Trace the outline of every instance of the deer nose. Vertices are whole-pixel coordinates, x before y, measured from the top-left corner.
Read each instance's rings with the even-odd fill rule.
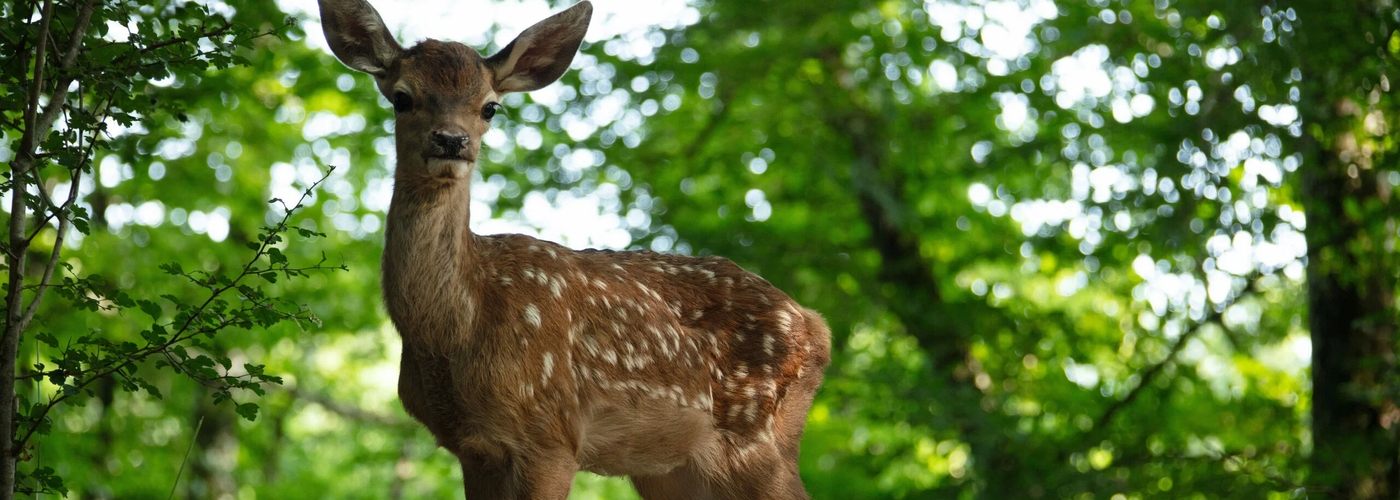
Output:
[[[470,141],[470,137],[439,131],[434,131],[431,136],[431,142],[435,150],[433,156],[440,158],[460,158],[463,152],[468,148]]]

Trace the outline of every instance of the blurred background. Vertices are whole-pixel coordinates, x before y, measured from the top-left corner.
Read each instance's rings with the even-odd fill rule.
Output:
[[[479,233],[521,232],[567,245],[728,256],[829,318],[836,350],[802,442],[802,475],[814,499],[933,498],[1394,498],[1400,491],[1396,433],[1397,213],[1396,69],[1400,13],[1390,1],[1004,0],[595,0],[593,26],[570,72],[549,88],[505,98],[473,180],[472,229]],[[82,405],[61,405],[22,470],[52,466],[74,499],[167,498],[184,462],[178,498],[461,498],[457,461],[405,415],[395,395],[400,346],[380,302],[378,265],[394,167],[392,109],[367,75],[351,72],[327,52],[313,0],[202,2],[214,14],[251,27],[273,28],[296,18],[282,36],[256,39],[235,68],[161,76],[129,91],[184,108],[112,130],[114,149],[98,152],[78,188],[92,231],[69,235],[63,261],[135,295],[201,293],[157,266],[169,262],[213,272],[242,265],[258,229],[281,216],[268,198],[291,199],[337,166],[293,225],[325,233],[324,239],[290,236],[283,252],[297,262],[327,257],[349,270],[266,284],[265,289],[314,311],[324,324],[229,330],[209,339],[206,350],[284,378],[260,396],[239,389],[239,401],[259,404],[256,421],[214,402],[207,387],[152,365],[141,368],[160,393],[125,391],[120,379],[99,381]],[[462,41],[489,55],[567,1],[377,0],[373,2],[406,45],[427,37]],[[140,312],[76,314],[68,299],[52,298],[38,310],[35,328],[60,340],[93,332],[115,341],[140,338]],[[175,1],[126,2],[129,22],[108,21],[90,36],[118,42],[157,28]],[[570,499],[635,499],[627,481],[583,473]],[[19,347],[21,367],[46,360],[54,349],[27,336]],[[17,138],[7,127],[0,160],[11,161]],[[60,388],[22,383],[18,390],[48,394]]]

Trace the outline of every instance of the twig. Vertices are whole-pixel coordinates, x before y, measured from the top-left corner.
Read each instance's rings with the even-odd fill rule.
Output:
[[[1181,335],[1163,360],[1153,365],[1143,372],[1137,385],[1123,398],[1112,403],[1097,420],[1094,428],[1105,428],[1119,411],[1131,403],[1149,386],[1168,364],[1173,363],[1179,353],[1207,324],[1218,324],[1221,314],[1216,312]]]
[[[214,30],[210,30],[202,31],[194,36],[180,37],[174,38],[161,42],[142,47],[137,53],[147,53],[167,46],[194,41],[205,38],[209,38],[221,35],[229,30],[233,25],[226,22],[224,26]]]
[[[191,438],[191,442],[183,459],[180,467],[177,472],[177,476],[174,481],[170,495],[168,496],[168,500],[173,498],[174,495],[178,488],[178,485],[189,456],[193,448],[197,441],[198,434],[202,428],[202,424],[205,418],[202,415]]]
[[[1251,276],[1244,288],[1240,291],[1235,300],[1210,314],[1190,330],[1182,334],[1164,359],[1150,367],[1142,373],[1139,383],[1123,399],[1113,402],[1096,421],[1095,429],[1103,429],[1110,423],[1112,418],[1122,409],[1133,402],[1154,380],[1164,369],[1167,365],[1174,362],[1177,355],[1206,325],[1217,324],[1223,329],[1227,329],[1223,321],[1223,312],[1237,302],[1239,298],[1253,291],[1254,287],[1254,281]]]
[[[341,416],[354,420],[392,427],[411,428],[412,423],[389,415],[369,411],[353,406],[340,403],[322,394],[304,391],[297,388],[292,388],[287,391],[295,398],[304,400],[321,406],[331,412]]]

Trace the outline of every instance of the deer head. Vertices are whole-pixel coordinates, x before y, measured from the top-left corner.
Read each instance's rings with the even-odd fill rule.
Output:
[[[592,14],[592,6],[587,0],[529,27],[502,50],[489,57],[482,57],[476,50],[461,43],[428,39],[406,50],[394,39],[379,14],[366,0],[319,0],[324,34],[334,54],[350,68],[373,75],[379,90],[394,106],[396,119],[397,175],[456,179],[465,178],[476,163],[482,139],[505,93],[534,91],[556,81],[568,68],[583,39]]]

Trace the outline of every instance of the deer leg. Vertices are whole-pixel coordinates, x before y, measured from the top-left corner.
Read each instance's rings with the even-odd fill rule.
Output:
[[[578,465],[568,452],[543,454],[528,460],[518,457],[505,457],[482,454],[463,454],[460,460],[462,466],[465,491],[467,499],[567,500]]]
[[[716,498],[709,492],[709,487],[693,465],[688,464],[677,468],[665,474],[652,476],[634,476],[630,478],[639,495],[645,500],[710,500]]]
[[[800,480],[795,460],[789,460],[772,442],[745,453],[741,452],[733,454],[724,471],[712,486],[713,499],[720,500],[805,500],[809,498]]]
[[[482,499],[517,498],[521,489],[520,479],[516,470],[507,461],[493,460],[481,455],[467,455],[460,458],[462,469],[465,493],[467,500]]]
[[[563,450],[557,450],[552,453],[547,453],[524,464],[523,471],[524,488],[522,494],[517,497],[522,500],[566,500],[578,469],[578,464],[573,453]]]

